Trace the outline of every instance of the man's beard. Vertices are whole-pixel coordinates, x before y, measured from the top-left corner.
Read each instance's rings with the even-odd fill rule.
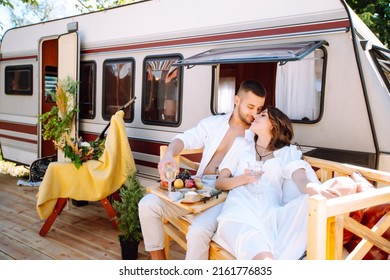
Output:
[[[238,115],[241,121],[250,126],[253,121],[252,119],[252,121],[248,121],[246,117],[245,119],[245,116],[240,112],[242,111],[238,110]]]

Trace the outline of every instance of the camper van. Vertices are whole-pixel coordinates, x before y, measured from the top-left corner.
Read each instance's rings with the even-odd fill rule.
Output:
[[[37,116],[51,109],[53,102],[49,93],[60,80],[68,76],[79,81],[77,132],[87,141],[93,140],[104,130],[113,114],[135,96],[135,102],[125,109],[126,130],[139,175],[146,180],[158,180],[159,145],[169,143],[174,136],[196,125],[202,118],[215,114],[226,114],[233,110],[233,98],[241,82],[246,79],[256,79],[263,83],[268,93],[266,104],[278,107],[293,120],[295,135],[293,142],[298,143],[306,155],[383,170],[390,172],[390,52],[362,22],[343,0],[288,0],[276,1],[254,0],[231,1],[219,0],[150,0],[81,15],[10,29],[4,34],[0,50],[0,145],[5,159],[29,165],[35,160],[55,154],[53,143],[42,139],[42,127],[37,122]]]

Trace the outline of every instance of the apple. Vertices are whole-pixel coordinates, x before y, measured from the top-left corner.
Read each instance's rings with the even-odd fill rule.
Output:
[[[185,181],[185,187],[187,188],[191,188],[195,187],[195,184],[193,180],[192,179],[188,179],[186,180]]]
[[[160,186],[163,188],[168,188],[168,182],[164,180],[161,180],[160,182]]]
[[[203,184],[201,178],[195,177],[194,180],[195,185],[198,190],[199,188],[199,190],[203,188]]]
[[[179,189],[184,187],[184,183],[182,179],[178,178],[174,181],[174,184],[173,184],[176,189]]]

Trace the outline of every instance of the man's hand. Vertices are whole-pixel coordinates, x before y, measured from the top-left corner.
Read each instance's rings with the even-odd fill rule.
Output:
[[[163,157],[158,164],[158,170],[160,177],[161,180],[165,180],[164,169],[165,165],[169,163],[172,164],[173,167],[178,170],[178,167],[176,161],[175,161],[171,152],[167,151],[164,155]]]

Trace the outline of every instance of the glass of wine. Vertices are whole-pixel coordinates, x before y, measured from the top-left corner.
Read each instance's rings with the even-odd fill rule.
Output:
[[[177,174],[177,170],[174,166],[174,165],[170,163],[166,163],[164,167],[164,173],[165,179],[168,183],[168,192],[169,194],[172,190],[172,183],[175,179]]]
[[[264,162],[260,161],[248,161],[247,164],[247,166],[250,171],[252,175],[261,175],[263,172],[263,166]]]
[[[247,163],[247,167],[250,172],[251,175],[257,175],[262,176],[263,172],[263,166],[264,162],[260,161],[248,161]],[[261,176],[255,183],[256,189],[255,194],[256,192],[257,196],[260,196],[262,191],[259,182],[260,184]]]

